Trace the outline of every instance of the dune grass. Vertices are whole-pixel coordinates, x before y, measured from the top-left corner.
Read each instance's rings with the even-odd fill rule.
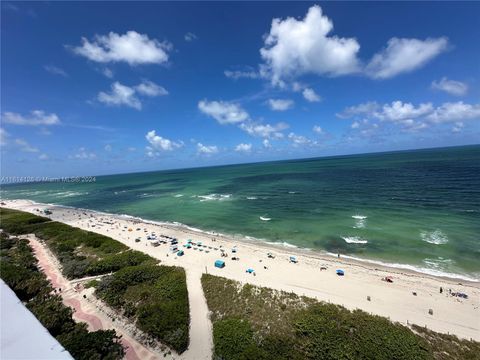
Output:
[[[385,318],[368,314],[360,310],[350,311],[341,306],[320,302],[314,299],[261,287],[254,286],[215,276],[204,274],[201,279],[213,323],[213,330],[215,358],[224,359],[386,359],[479,359],[479,342],[462,341],[455,337],[417,329],[412,330],[400,324],[391,322]]]

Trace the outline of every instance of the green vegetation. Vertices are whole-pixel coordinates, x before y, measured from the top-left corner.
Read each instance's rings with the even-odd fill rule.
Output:
[[[1,242],[0,257],[0,273],[2,278],[6,283],[26,305],[29,310],[34,314],[45,327],[64,347],[76,359],[107,359],[111,360],[122,359],[125,353],[119,338],[113,330],[100,330],[93,332],[88,332],[86,324],[77,324],[72,318],[72,309],[63,305],[61,296],[52,294],[53,289],[43,273],[38,270],[36,259],[29,245],[27,240],[11,239],[4,233],[0,233]]]
[[[97,287],[100,282],[98,280],[94,279],[89,281],[84,284],[84,288],[90,288],[94,287],[93,288]]]
[[[1,227],[7,232],[17,235],[21,234],[34,233],[38,238],[42,239],[57,257],[62,265],[62,271],[65,276],[70,279],[113,272],[125,267],[137,265],[144,263],[157,263],[154,259],[140,252],[131,250],[126,246],[115,240],[106,236],[87,231],[31,214],[10,209],[0,208]]]
[[[414,327],[413,331],[406,327],[379,316],[374,316],[359,310],[350,311],[340,306],[319,302],[312,298],[300,297],[292,293],[281,292],[270,289],[241,284],[235,281],[204,274],[202,278],[202,283],[208,305],[212,315],[215,357],[219,359],[235,360],[252,359],[458,359],[479,359],[480,343],[461,340],[453,336],[443,335],[422,328]]]
[[[141,252],[132,250],[119,242],[108,237],[19,211],[0,208],[1,227],[7,231],[12,230],[14,234],[34,233],[38,238],[42,239],[61,262],[63,274],[68,278],[81,278],[87,276],[113,273],[112,275],[103,277],[101,281],[90,281],[87,285],[96,287],[96,294],[111,306],[121,311],[123,315],[135,321],[138,328],[181,353],[188,347],[189,309],[185,272],[182,268],[162,266],[157,265],[158,261]],[[12,277],[12,282],[18,283],[19,296],[28,297],[32,290],[30,282],[19,273],[6,274]],[[35,286],[41,286],[35,280]]]
[[[450,360],[460,359],[465,360],[476,360],[480,359],[480,343],[478,342],[460,339],[455,336],[451,335],[437,333],[428,329],[416,325],[412,325],[412,329],[421,336],[428,342],[429,346],[433,353],[435,359]]]
[[[189,312],[188,296],[185,273],[183,269],[176,267],[147,265],[124,267],[111,276],[104,277],[97,286],[96,294],[111,306],[122,311],[124,315],[135,321],[138,328],[147,333],[159,339],[180,353],[186,350],[188,346]]]
[[[1,228],[8,233],[15,235],[25,234],[32,233],[34,228],[39,224],[50,221],[50,219],[43,217],[37,216],[29,213],[23,212],[2,208],[0,210]]]

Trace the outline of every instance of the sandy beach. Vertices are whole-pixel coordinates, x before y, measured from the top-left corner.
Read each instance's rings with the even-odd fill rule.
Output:
[[[205,272],[239,281],[316,298],[320,300],[342,305],[350,309],[360,309],[370,313],[383,316],[406,325],[413,323],[443,333],[454,334],[462,338],[480,340],[480,284],[456,279],[442,278],[414,272],[381,266],[294,249],[283,248],[264,243],[246,242],[196,231],[175,225],[151,223],[137,219],[79,209],[75,209],[35,203],[27,200],[5,200],[6,207],[41,215],[36,209],[49,209],[53,212],[49,217],[54,220],[111,237],[136,250],[142,251],[160,260],[162,264],[180,266],[186,269],[191,307],[191,346],[184,355],[187,359],[193,353],[199,358],[208,358],[211,354],[211,327],[203,294],[199,287],[201,274]],[[147,239],[154,232],[159,240],[164,235],[177,238],[179,250],[184,250],[185,254],[181,257],[170,251],[170,243],[152,247],[152,241]],[[202,247],[196,246],[189,249],[182,247],[190,239],[197,244],[201,241]],[[214,268],[214,262],[218,259],[225,260],[226,266],[222,269]],[[468,300],[451,295],[449,291],[467,293]],[[344,277],[336,274],[337,268],[345,271]],[[381,280],[387,276],[392,276],[392,283]],[[290,256],[295,256],[298,262],[294,263],[289,261]],[[246,273],[247,268],[255,269],[254,274]],[[221,248],[226,253],[227,257],[221,257]],[[233,255],[240,260],[231,260]],[[267,257],[270,252],[274,258]]]

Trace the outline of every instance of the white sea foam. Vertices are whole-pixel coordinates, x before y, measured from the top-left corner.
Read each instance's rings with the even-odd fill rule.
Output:
[[[183,197],[185,195],[181,194],[178,194],[174,195],[174,197],[179,198],[179,197]]]
[[[420,234],[422,241],[437,245],[442,245],[447,243],[448,241],[448,237],[440,230],[438,229],[434,231],[422,231]]]
[[[272,245],[281,246],[288,248],[298,248],[298,246],[291,244],[287,242],[276,242],[264,241],[267,243]]]
[[[296,191],[288,191],[289,194],[295,194],[298,192]]]
[[[433,270],[439,271],[443,271],[448,270],[449,267],[455,263],[454,260],[450,259],[446,259],[442,257],[438,257],[433,259],[429,258],[424,259],[423,262],[427,267]]]
[[[360,244],[367,244],[368,242],[368,241],[361,238],[357,236],[346,236],[341,238],[347,243]]]
[[[366,222],[367,216],[359,215],[353,215],[352,218],[355,219],[355,226],[354,224],[353,228],[365,228],[366,226]]]
[[[59,197],[65,198],[66,197],[72,197],[77,196],[86,195],[89,193],[87,192],[81,192],[67,191],[65,192],[60,192],[53,194],[54,196]]]
[[[272,219],[267,217],[261,216],[260,216],[259,219],[263,221],[269,221]]]
[[[144,198],[153,197],[154,195],[155,194],[144,193],[140,195],[137,196],[140,198]]]
[[[232,195],[230,194],[210,194],[208,195],[198,195],[197,197],[201,199],[200,202],[209,201],[221,201],[228,200],[230,199]]]
[[[255,200],[258,198],[254,196],[250,196],[246,198],[249,200]]]

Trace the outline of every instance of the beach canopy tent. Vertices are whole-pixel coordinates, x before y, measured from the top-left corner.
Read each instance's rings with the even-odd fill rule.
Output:
[[[177,256],[183,256],[184,255],[184,251],[182,250],[181,250],[177,252]]]
[[[188,249],[189,249],[193,246],[189,243],[183,246],[186,247]]]
[[[252,273],[254,272],[254,269],[250,268],[249,267],[246,271],[246,272],[251,274]]]
[[[337,269],[336,272],[336,274],[340,276],[344,276],[344,271],[340,269]]]
[[[290,256],[289,260],[291,261],[289,262],[297,263],[298,262],[295,256]]]
[[[188,241],[188,243],[192,243],[192,239],[188,239],[187,243]]]
[[[215,267],[220,268],[226,267],[225,266],[225,262],[222,260],[216,260],[215,263]]]

